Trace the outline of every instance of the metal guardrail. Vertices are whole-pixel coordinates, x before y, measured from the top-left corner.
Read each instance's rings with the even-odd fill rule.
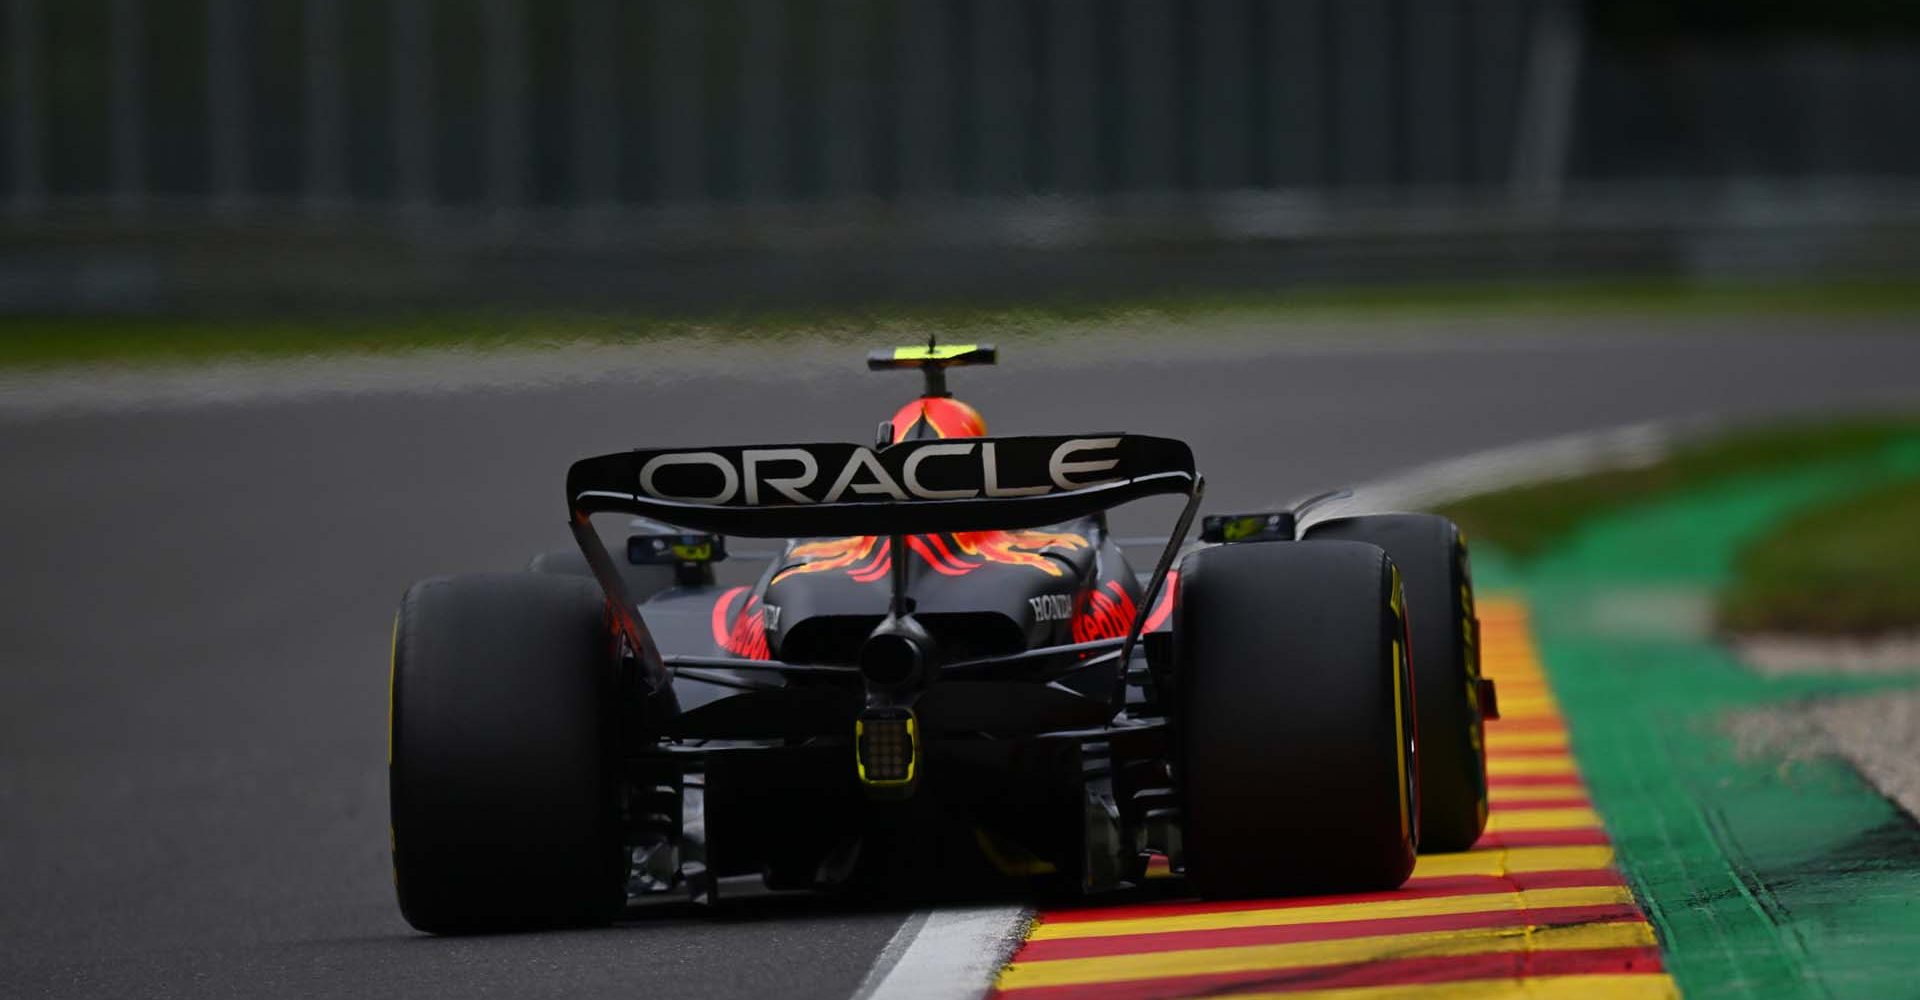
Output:
[[[1412,186],[1496,187],[1552,167],[1565,99],[1521,100],[1560,79],[1536,57],[1564,55],[1579,18],[1568,0],[303,0],[5,0],[6,169],[0,192],[17,217],[66,198],[104,198],[129,215],[153,200],[202,199],[215,212],[293,201],[316,213],[361,203],[403,209],[774,203],[867,197],[890,201],[948,197]]]
[[[586,218],[570,208],[521,210],[507,219],[484,208],[436,210],[397,228],[392,211],[374,206],[318,223],[293,206],[211,218],[199,202],[150,205],[130,237],[108,202],[52,206],[35,221],[15,222],[0,245],[0,312],[343,312],[501,306],[678,313],[921,303],[1002,303],[1122,299],[1315,287],[1562,279],[1777,280],[1802,278],[1910,280],[1920,269],[1920,184],[1828,182],[1814,185],[1575,185],[1550,212],[1495,192],[1485,200],[1257,192],[1105,198],[974,198],[901,205],[854,199],[808,205],[609,209]]]
[[[1235,191],[1497,191],[1533,205],[1552,205],[1569,182],[1756,176],[1920,177],[1920,131],[1903,127],[1920,80],[1920,43],[1904,37],[1704,45],[1680,42],[1630,52],[1586,37],[1592,11],[1580,0],[274,0],[0,0],[0,201],[11,218],[31,217],[59,203],[105,201],[130,221],[156,203],[196,202],[215,215],[290,204],[317,218],[371,205],[410,219],[438,211],[792,204],[870,199],[891,203],[977,197],[1146,195]]]

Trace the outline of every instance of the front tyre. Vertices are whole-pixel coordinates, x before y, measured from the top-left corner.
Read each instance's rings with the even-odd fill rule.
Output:
[[[1381,547],[1401,570],[1408,607],[1411,658],[1417,695],[1422,799],[1420,845],[1427,852],[1466,851],[1483,833],[1489,809],[1482,710],[1479,701],[1479,663],[1473,590],[1464,538],[1451,520],[1432,514],[1389,514],[1348,517],[1314,524],[1306,533],[1307,538],[1366,542]]]
[[[1188,881],[1200,895],[1212,898],[1386,889],[1402,884],[1414,865],[1419,805],[1410,684],[1396,570],[1379,547],[1360,543],[1304,541],[1222,546],[1198,551],[1181,563],[1175,609],[1176,763],[1184,807],[1184,860]]]
[[[613,716],[609,709],[611,648],[599,589],[588,579],[518,572],[438,578],[415,584],[404,596],[395,622],[390,719],[389,774],[394,874],[402,916],[415,928],[436,934],[602,924],[612,919],[623,905],[625,865],[618,831]]]

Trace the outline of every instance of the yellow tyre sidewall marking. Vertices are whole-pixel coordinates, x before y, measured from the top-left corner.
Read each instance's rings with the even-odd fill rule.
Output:
[[[1405,623],[1401,579],[1397,567],[1391,567],[1390,607],[1396,624],[1396,634],[1392,642],[1391,673],[1396,749],[1397,778],[1401,837],[1405,840],[1412,838],[1412,809],[1404,701],[1403,686],[1406,672],[1404,643]]]
[[[397,611],[391,629],[388,698],[387,729],[387,765],[391,773],[394,757],[394,725],[397,707],[395,701],[397,670],[397,642],[400,619]],[[390,820],[389,825],[390,867],[394,885],[398,888],[397,845],[397,833]]]

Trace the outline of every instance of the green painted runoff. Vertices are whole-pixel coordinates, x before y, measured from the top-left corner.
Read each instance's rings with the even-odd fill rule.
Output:
[[[1887,997],[1916,995],[1912,943],[1920,940],[1920,826],[1871,787],[1846,762],[1828,756],[1794,759],[1739,745],[1731,728],[1735,715],[1915,683],[1908,677],[1767,676],[1751,671],[1713,637],[1713,595],[1732,581],[1738,552],[1799,512],[1893,483],[1920,481],[1920,434],[1892,438],[1874,450],[1760,474],[1736,475],[1608,508],[1582,522],[1524,562],[1484,548],[1474,554],[1483,589],[1520,591],[1528,599],[1541,654],[1571,728],[1574,749],[1624,866],[1661,938],[1669,967],[1687,997]]]

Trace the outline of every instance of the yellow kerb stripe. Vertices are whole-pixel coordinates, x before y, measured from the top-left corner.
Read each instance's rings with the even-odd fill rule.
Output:
[[[1499,698],[1499,706],[1502,719],[1524,719],[1559,718],[1560,714],[1552,698],[1545,696],[1533,697]]]
[[[1498,777],[1509,776],[1573,776],[1577,774],[1572,758],[1567,756],[1526,757],[1496,755],[1489,756],[1487,771],[1490,776]]]
[[[1611,847],[1595,845],[1566,847],[1526,847],[1419,856],[1413,874],[1413,878],[1471,875],[1499,876],[1550,871],[1582,871],[1606,869],[1612,866],[1615,857]]]
[[[1581,803],[1587,799],[1587,792],[1582,785],[1576,783],[1560,786],[1500,786],[1489,789],[1490,801],[1496,808],[1506,803],[1524,800],[1528,801]]]
[[[1035,987],[1113,983],[1135,980],[1367,962],[1391,958],[1452,956],[1522,951],[1649,947],[1655,943],[1651,929],[1645,922],[1485,928],[1330,940],[1014,963],[1002,972],[998,985],[1004,990]]]
[[[1499,731],[1497,721],[1487,740],[1491,751],[1526,749],[1530,750],[1547,749],[1568,749],[1568,740],[1565,732],[1540,731],[1529,732],[1525,731],[1509,732]]]
[[[1041,923],[1032,930],[1030,940],[1052,940],[1236,928],[1288,926],[1357,920],[1519,910],[1549,907],[1621,904],[1633,901],[1630,892],[1624,886],[1595,886],[1371,901],[1306,906],[1163,915],[1152,917]]]
[[[1493,810],[1487,828],[1488,833],[1587,828],[1596,828],[1602,825],[1600,818],[1591,808],[1581,807]]]
[[[1679,992],[1670,977],[1664,974],[1636,975],[1576,975],[1404,985],[1392,985],[1323,990],[1234,994],[1234,1000],[1679,1000]]]

